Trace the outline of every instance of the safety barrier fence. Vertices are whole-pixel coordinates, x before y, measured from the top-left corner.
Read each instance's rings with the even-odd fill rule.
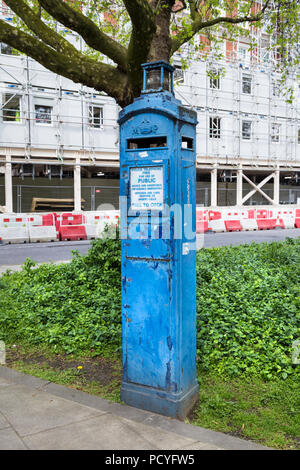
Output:
[[[279,228],[285,229],[300,228],[300,208],[293,206],[264,207],[260,206],[255,208],[241,208],[231,207],[211,209],[201,208],[197,208],[197,218],[196,222],[197,228],[197,233],[210,231],[215,232],[228,232],[254,230],[269,230]]]
[[[0,240],[7,243],[52,242],[57,241],[71,241],[97,239],[104,230],[106,225],[117,225],[119,220],[119,211],[99,211],[97,212],[75,213],[76,212],[58,213],[32,214],[0,214]]]
[[[120,215],[118,210],[79,212],[24,214],[0,214],[0,240],[7,243],[51,242],[60,241],[66,241],[89,240],[99,238],[107,225],[118,225]],[[258,230],[263,230],[300,228],[300,207],[294,206],[281,206],[275,207],[265,206],[246,208],[229,207],[211,208],[198,207],[196,213],[196,233],[215,232],[228,232]]]

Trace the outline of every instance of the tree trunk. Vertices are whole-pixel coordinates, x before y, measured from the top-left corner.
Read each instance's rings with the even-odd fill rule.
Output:
[[[156,33],[151,44],[150,50],[148,56],[148,62],[151,62],[159,60],[163,60],[169,62],[171,54],[171,44],[170,31],[171,11],[171,7],[168,5],[162,5],[161,9],[159,13],[156,17]]]
[[[170,20],[171,22],[171,5],[162,2],[159,12],[156,16],[156,31],[152,40],[148,54],[147,53],[145,62],[152,62],[162,60],[169,62],[171,55]],[[138,74],[137,70],[135,70],[134,77],[134,81],[131,81],[130,73],[128,75],[128,90],[124,91],[124,98],[121,104],[126,105],[132,103],[132,97],[139,97],[142,89],[142,73]],[[139,75],[138,83],[137,80],[137,76]],[[120,100],[117,101],[120,105]],[[140,71],[141,73],[141,68],[139,65]]]

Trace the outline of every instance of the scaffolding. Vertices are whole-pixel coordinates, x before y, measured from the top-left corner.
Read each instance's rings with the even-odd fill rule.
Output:
[[[272,39],[263,31],[250,27],[250,38],[239,38],[234,44],[224,43],[224,58],[216,60],[212,50],[208,57],[204,55],[193,61],[187,70],[181,70],[179,53],[173,60],[176,66],[175,83],[175,92],[184,105],[195,109],[198,114],[197,139],[197,167],[200,172],[214,172],[214,178],[224,174],[224,180],[240,177],[246,184],[249,170],[255,176],[264,174],[256,189],[260,195],[263,188],[259,184],[270,175],[268,182],[273,178],[275,184],[278,170],[288,178],[297,179],[300,174],[300,104],[299,89],[295,100],[288,104],[276,87],[281,76],[274,70],[278,59],[278,52],[270,47]],[[25,165],[31,165],[33,179],[35,175],[35,166],[42,164],[49,179],[56,173],[62,178],[62,168],[82,167],[101,167],[118,169],[119,163],[118,139],[119,135],[117,120],[119,108],[115,101],[108,96],[72,82],[47,70],[29,57],[6,53],[0,54],[1,127],[0,134],[0,165],[18,165],[22,177]],[[210,77],[209,72],[212,68],[223,71],[215,81]],[[9,10],[0,4],[0,8],[4,19],[9,20]],[[258,46],[249,52],[249,43],[254,35]],[[14,109],[9,105],[18,96],[19,106]],[[71,42],[76,43],[74,34],[69,32]],[[276,203],[278,195],[268,199]],[[77,43],[83,50],[83,40]],[[217,200],[215,193],[210,199]]]

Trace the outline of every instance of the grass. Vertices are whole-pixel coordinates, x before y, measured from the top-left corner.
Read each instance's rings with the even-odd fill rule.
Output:
[[[300,449],[300,405],[299,384],[292,380],[278,381],[265,381],[261,378],[248,378],[244,377],[234,378],[202,371],[198,369],[199,400],[186,421],[192,424],[217,431],[227,433],[242,439],[249,439],[263,445],[277,449],[292,450]],[[120,403],[120,391],[122,367],[120,354],[107,349],[101,357],[91,357],[63,355],[58,355],[43,349],[30,347],[12,346],[7,348],[7,365],[21,372],[28,374],[59,384],[92,394],[114,402]]]
[[[20,372],[38,377],[44,380],[86,392],[114,402],[120,402],[120,390],[122,371],[121,359],[117,354],[112,358],[112,353],[110,349],[106,350],[101,357],[85,357],[55,354],[45,348],[40,348],[29,346],[18,346],[14,345],[7,348],[6,355],[6,365]]]
[[[198,378],[200,387],[199,400],[188,419],[193,424],[255,441],[277,449],[300,449],[300,422],[299,365],[292,364],[292,345],[299,337],[299,321],[300,239],[277,243],[204,249],[197,252],[197,349]],[[31,260],[27,259],[21,273],[5,274],[0,278],[0,338],[6,342],[8,367],[66,386],[75,388],[120,403],[120,388],[122,379],[121,342],[120,240],[96,240],[86,256],[75,255],[68,265],[45,265],[33,270]]]
[[[233,379],[205,373],[198,373],[199,391],[199,401],[190,417],[192,424],[227,433],[241,438],[256,441],[266,446],[278,449],[300,449],[300,407],[299,384],[292,380],[283,382],[277,381],[266,382],[259,378],[250,378],[242,377]]]

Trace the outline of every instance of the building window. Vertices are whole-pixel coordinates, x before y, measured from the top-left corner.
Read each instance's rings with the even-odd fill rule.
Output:
[[[280,140],[280,124],[276,123],[272,123],[271,128],[271,141],[275,143],[278,143]]]
[[[19,95],[9,94],[3,94],[2,99],[2,103],[3,121],[6,122],[21,122],[21,98]]]
[[[174,69],[173,77],[174,83],[178,84],[177,85],[185,83],[184,82],[184,72],[181,67],[180,65],[174,65],[175,71]]]
[[[252,134],[252,122],[247,120],[243,120],[242,123],[242,139],[245,140],[251,140]]]
[[[242,77],[242,93],[247,94],[251,94],[252,90],[252,78],[251,76],[247,74],[243,74]]]
[[[238,50],[238,54],[239,60],[243,61],[241,62],[246,62],[248,49],[246,48],[248,47],[239,46]]]
[[[221,135],[221,119],[218,117],[210,117],[209,120],[209,137],[211,138],[215,138],[219,139]]]
[[[91,104],[93,105],[89,105],[89,124],[91,127],[98,128],[102,128],[103,126],[103,107],[95,105]]]
[[[46,124],[48,125],[52,124],[52,116],[53,108],[52,106],[48,106],[42,105],[37,104],[36,106],[35,104],[35,122],[38,124]]]
[[[272,94],[274,97],[278,97],[280,94],[280,89],[279,82],[277,80],[273,80],[272,83]]]
[[[212,89],[220,89],[220,73],[218,69],[212,69],[208,72],[209,78],[209,87]]]

